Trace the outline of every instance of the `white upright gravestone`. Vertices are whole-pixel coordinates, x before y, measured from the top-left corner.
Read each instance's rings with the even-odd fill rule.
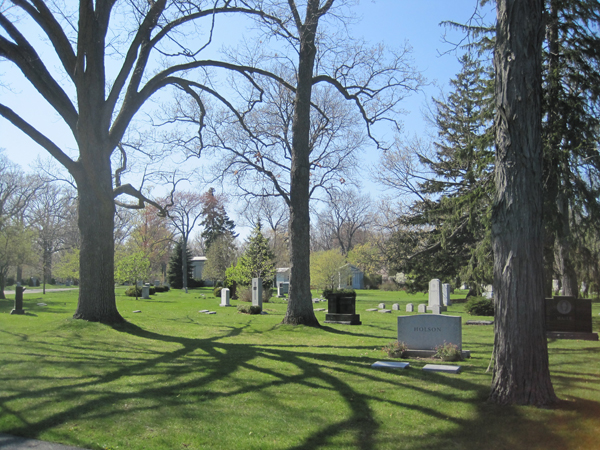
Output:
[[[142,299],[150,299],[149,292],[150,292],[150,288],[149,284],[146,284],[142,286]]]
[[[451,292],[450,285],[450,284],[445,283],[447,284],[442,284],[442,294],[443,306],[451,306],[450,293]]]
[[[436,314],[437,312],[447,310],[443,305],[442,298],[441,281],[438,279],[432,279],[429,284],[429,293],[427,310],[434,311],[434,306]]]
[[[227,288],[223,288],[221,291],[221,301],[220,306],[222,307],[226,307],[231,306],[230,303],[230,290]]]
[[[262,278],[253,278],[252,281],[252,305],[254,306],[258,306],[262,308]]]

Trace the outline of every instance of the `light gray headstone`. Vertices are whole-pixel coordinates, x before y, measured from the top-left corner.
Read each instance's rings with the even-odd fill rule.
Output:
[[[385,303],[380,303],[378,306],[378,308],[383,309],[385,309],[386,305],[385,307]]]
[[[149,286],[145,285],[143,286],[142,287],[142,299],[150,299],[149,292]]]
[[[426,313],[427,307],[427,305],[425,304],[419,304],[418,307],[418,312],[421,313]]]
[[[398,303],[394,303],[392,306],[392,310],[394,311],[398,311],[399,309],[399,305]]]
[[[223,307],[231,306],[230,303],[230,290],[227,288],[223,288],[221,291],[221,301],[220,306]]]
[[[406,306],[406,312],[414,312],[414,304],[412,303],[408,303]]]
[[[460,373],[461,366],[447,365],[426,364],[423,368],[422,370],[427,371],[443,372],[446,373],[456,374]]]
[[[553,292],[558,291],[559,289],[559,280],[555,279],[553,279],[552,282],[552,288]]]
[[[253,278],[252,281],[252,305],[254,306],[258,306],[262,308],[262,278]]]
[[[442,285],[442,297],[443,305],[446,306],[451,306],[450,294],[451,292],[450,284],[446,284],[448,283]]]
[[[154,280],[154,286],[160,286],[161,283],[160,280]]]
[[[143,282],[142,281],[138,281],[137,284],[138,287],[142,287],[143,286]]]
[[[373,364],[372,363],[372,367],[377,368],[387,368],[400,369],[404,369],[409,367],[409,363],[405,362],[400,362],[382,361],[378,361]]]
[[[428,306],[431,307],[435,305],[442,305],[442,301],[441,282],[439,279],[432,279],[429,284]]]
[[[458,350],[462,350],[462,341],[461,316],[455,316],[432,314],[419,314],[421,315],[403,316],[398,316],[398,341],[405,342],[410,350],[434,350],[436,346],[442,345],[445,343],[450,343],[458,346]]]

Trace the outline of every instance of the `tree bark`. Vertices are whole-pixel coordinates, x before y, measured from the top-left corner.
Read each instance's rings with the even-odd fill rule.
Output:
[[[182,260],[182,288],[186,294],[188,291],[188,272],[187,249],[187,238],[183,235],[182,242],[182,256],[181,254]]]
[[[308,1],[305,24],[299,26],[300,44],[297,87],[294,105],[294,114],[292,130],[292,152],[290,192],[290,216],[289,225],[291,266],[288,307],[282,323],[295,325],[302,324],[312,326],[320,326],[314,313],[310,289],[310,227],[309,214],[310,152],[309,137],[313,71],[316,53],[315,40],[318,20],[317,11],[320,2],[313,0]]]
[[[559,224],[557,228],[556,245],[556,252],[557,266],[561,279],[563,295],[568,296],[578,297],[579,295],[577,276],[572,259],[572,255],[571,230],[569,216],[569,203],[565,194],[561,192],[558,196],[557,201],[557,208]]]
[[[102,146],[94,151],[90,149],[81,149],[85,144],[80,144],[81,151],[80,166],[82,170],[75,176],[79,198],[79,212],[78,223],[81,234],[79,293],[78,303],[74,318],[105,323],[118,323],[124,320],[118,312],[116,305],[114,286],[114,219],[115,211],[111,172],[110,155],[109,151],[101,151]],[[87,145],[94,145],[91,137]]]
[[[492,234],[494,257],[495,317],[494,369],[490,401],[500,404],[525,404],[544,406],[557,401],[550,378],[544,320],[542,196],[541,93],[541,53],[543,33],[542,0],[499,0],[497,4],[497,27],[495,56],[497,113],[496,120],[496,196],[493,209]]]

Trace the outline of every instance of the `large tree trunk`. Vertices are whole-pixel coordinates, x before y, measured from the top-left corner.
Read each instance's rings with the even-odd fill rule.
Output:
[[[541,54],[543,31],[542,0],[499,0],[497,4],[497,28],[495,57],[497,114],[496,119],[496,196],[493,212],[492,228],[494,259],[495,312],[495,334],[494,355],[495,361],[490,400],[500,404],[515,404],[548,405],[556,400],[550,378],[544,320],[542,203],[541,89]]]
[[[76,178],[79,200],[79,210],[78,223],[81,234],[79,296],[77,308],[73,318],[106,323],[116,323],[124,321],[116,307],[114,284],[114,221],[115,209],[113,195],[110,160],[107,152],[95,151],[80,152],[88,158],[81,158],[81,172]]]
[[[310,242],[309,197],[310,166],[309,161],[310,152],[309,141],[313,68],[316,53],[315,40],[318,19],[315,14],[320,2],[311,0],[307,6],[307,12],[305,24],[300,30],[300,46],[297,89],[294,106],[294,122],[292,128],[292,153],[290,195],[290,219],[289,223],[291,268],[288,307],[282,323],[295,325],[300,324],[315,326],[320,326],[314,313],[310,289]]]

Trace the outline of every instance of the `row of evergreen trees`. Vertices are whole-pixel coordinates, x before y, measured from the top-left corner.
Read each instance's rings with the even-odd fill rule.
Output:
[[[452,82],[452,92],[445,98],[433,100],[433,121],[437,130],[437,138],[429,153],[410,143],[403,142],[397,151],[417,152],[423,172],[417,173],[411,165],[403,165],[405,183],[400,187],[416,196],[407,213],[402,216],[388,248],[388,256],[394,267],[407,274],[413,291],[426,289],[428,280],[436,278],[466,282],[476,289],[492,282],[491,220],[494,202],[494,78],[488,51],[493,45],[493,27],[468,29],[480,39],[461,59],[462,70]],[[600,12],[594,0],[547,0],[545,10],[547,27],[544,60],[543,104],[544,176],[544,207],[546,286],[549,295],[552,277],[560,279],[565,295],[577,295],[581,279],[600,288],[600,154],[598,150],[600,127],[600,36]],[[389,157],[382,170],[393,171],[393,161]],[[420,177],[420,182],[413,186],[411,175]]]

